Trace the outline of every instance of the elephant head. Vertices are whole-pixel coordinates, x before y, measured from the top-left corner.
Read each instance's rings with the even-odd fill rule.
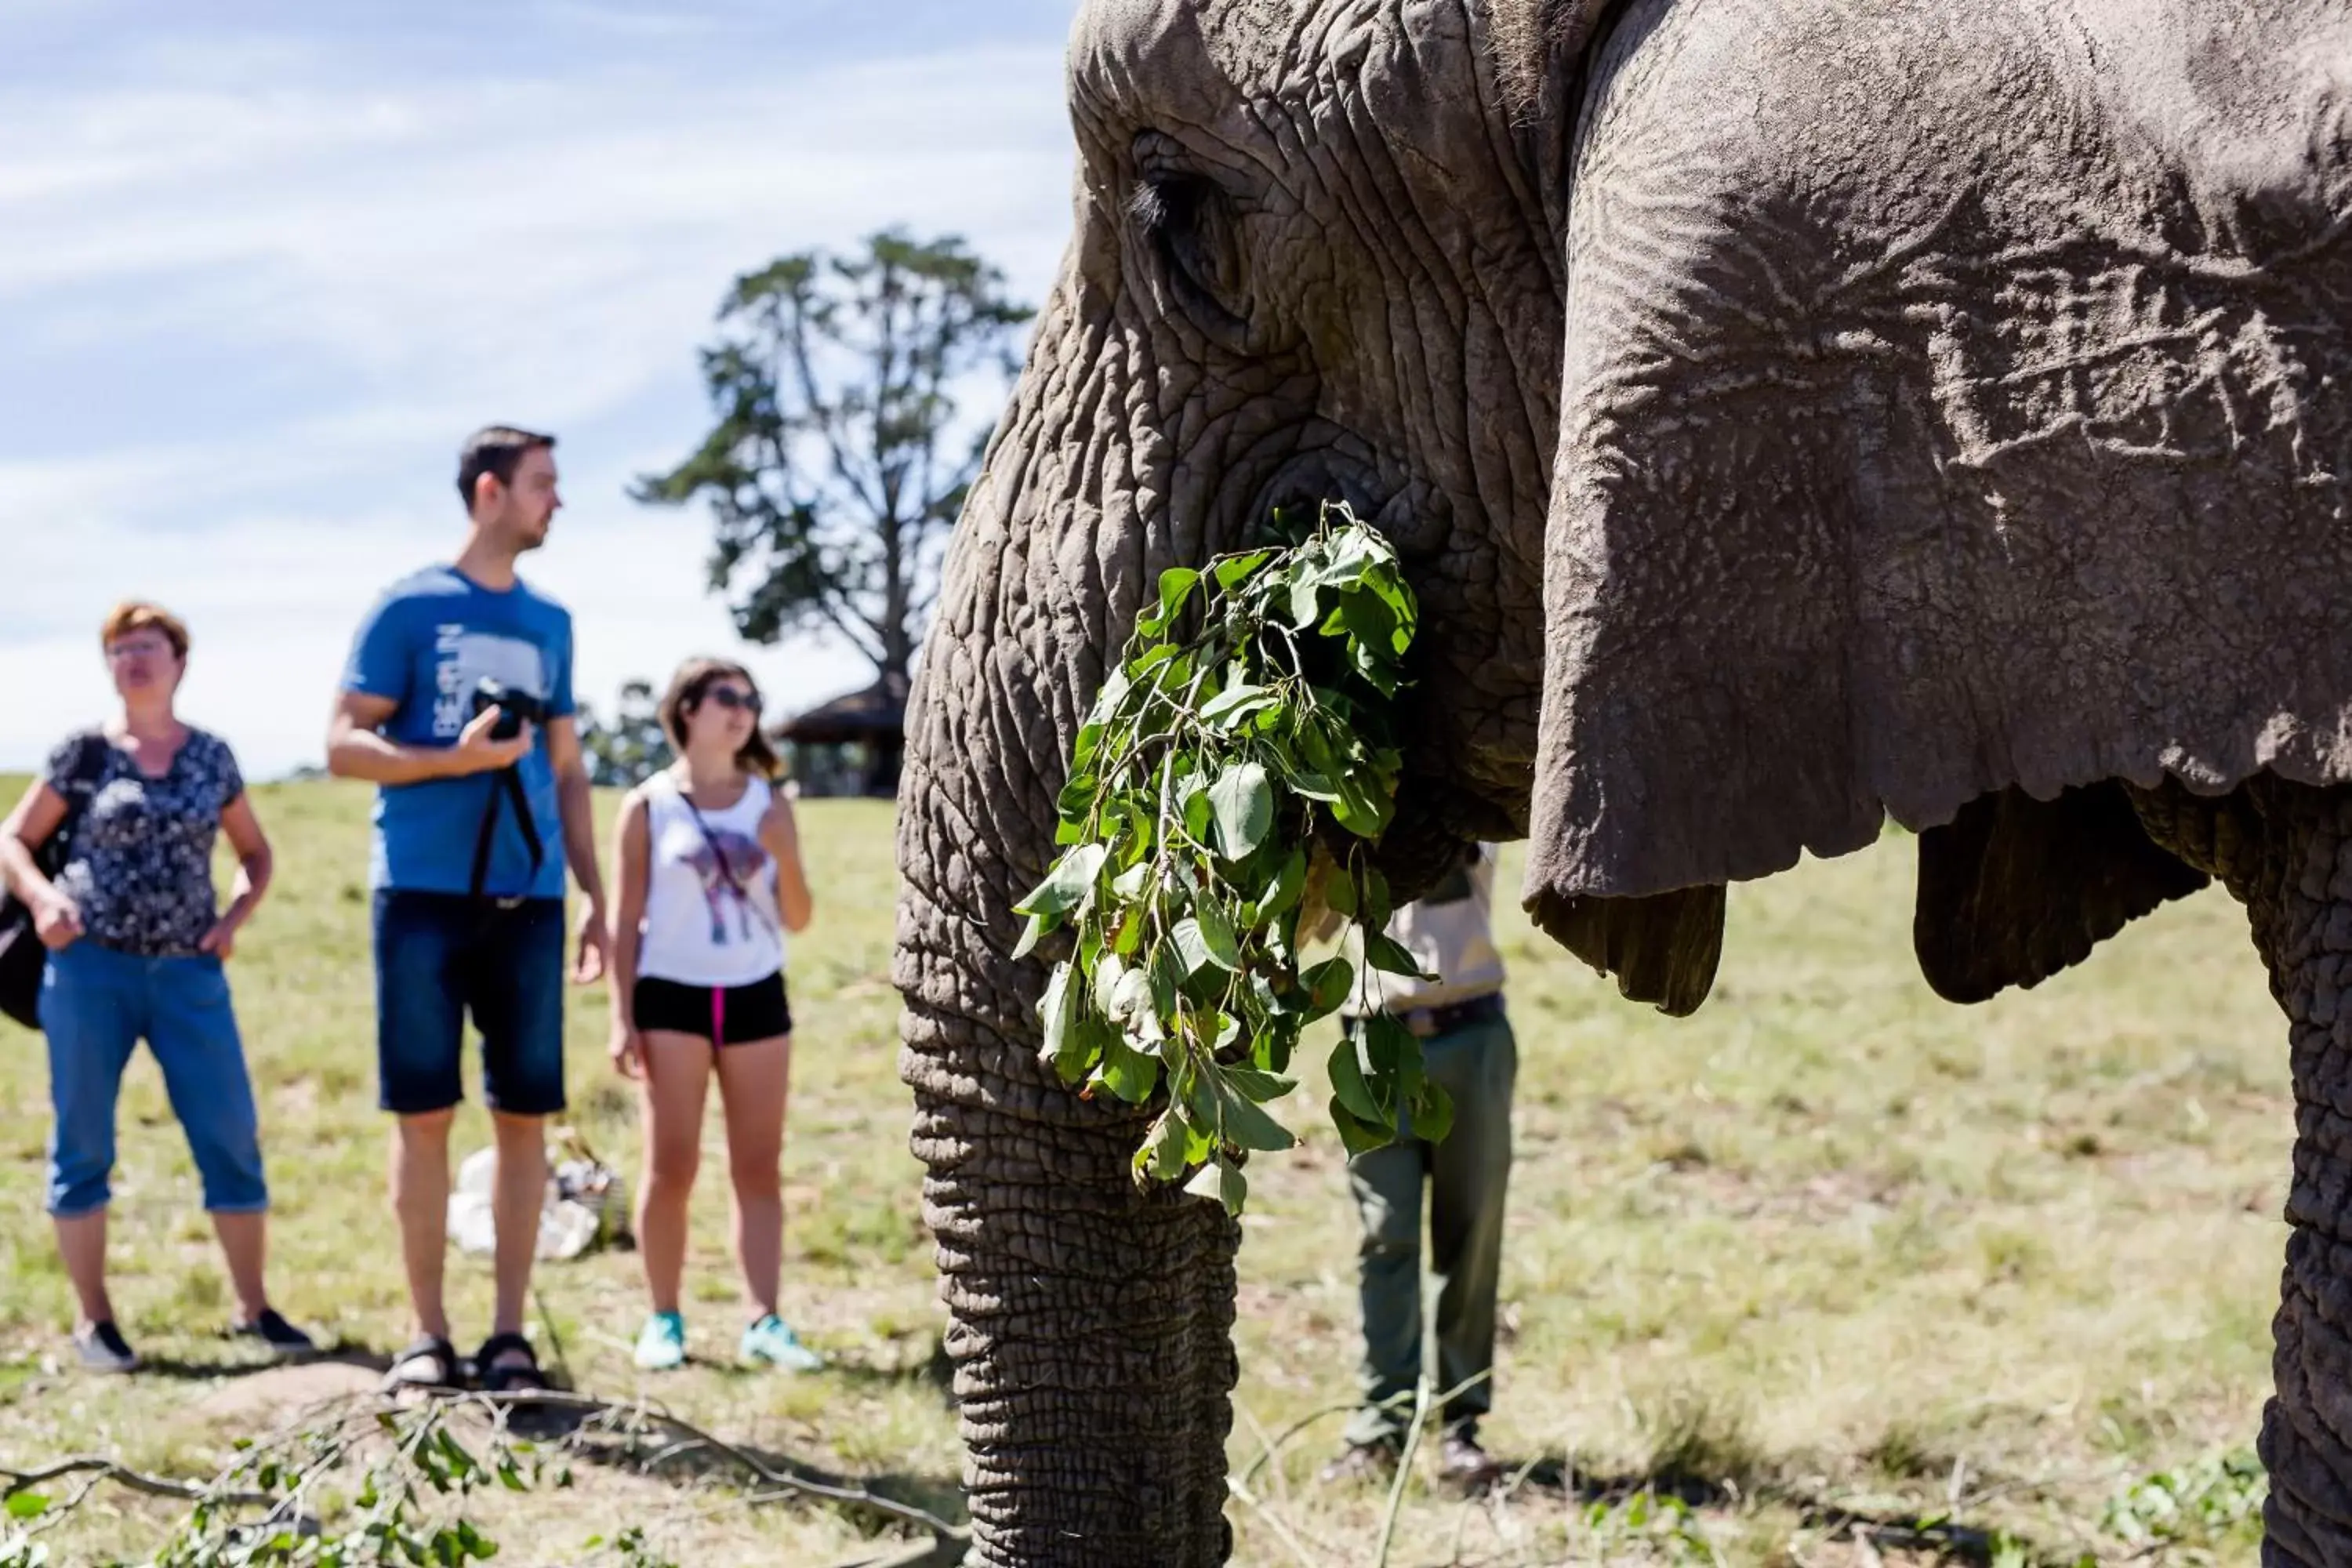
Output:
[[[1724,884],[1870,843],[1889,815],[1923,832],[1918,948],[1931,981],[1963,1000],[2046,977],[2146,910],[2220,874],[2248,904],[2299,1034],[2330,1043],[2337,1087],[2352,1097],[2352,1014],[2299,968],[2351,891],[2314,869],[2352,838],[2352,619],[2336,609],[2352,560],[2346,124],[2347,0],[1088,0],[1073,32],[1067,80],[1079,154],[1074,241],[956,540],[912,706],[900,821],[905,1056],[950,1323],[981,1562],[1194,1563],[1222,1560],[1235,1228],[1217,1205],[1130,1183],[1136,1113],[1074,1098],[1035,1060],[1038,966],[1014,961],[1014,903],[1047,865],[1066,747],[1158,572],[1244,544],[1276,504],[1344,498],[1393,539],[1424,605],[1398,822],[1382,850],[1406,880],[1452,841],[1533,833],[1528,900],[1541,924],[1639,997],[1684,1012],[1705,997],[1723,936]],[[2273,1420],[2284,1509],[2306,1522],[2351,1492],[2352,1457],[2311,1414],[2311,1383]],[[2350,1142],[2306,1151],[2321,1192],[2352,1187]],[[2305,1307],[2326,1294],[2322,1238],[2306,1250]],[[2329,1329],[2311,1354],[2352,1358],[2352,1341]]]

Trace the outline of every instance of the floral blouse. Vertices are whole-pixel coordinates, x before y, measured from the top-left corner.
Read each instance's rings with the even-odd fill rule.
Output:
[[[91,786],[89,803],[74,830],[56,885],[79,909],[87,938],[104,947],[143,956],[191,955],[218,916],[211,858],[223,812],[246,788],[230,746],[209,732],[193,729],[162,778],[147,778],[125,751],[100,737],[106,749],[105,763]],[[70,772],[82,739],[63,743],[49,758],[45,781],[71,805],[78,791]]]

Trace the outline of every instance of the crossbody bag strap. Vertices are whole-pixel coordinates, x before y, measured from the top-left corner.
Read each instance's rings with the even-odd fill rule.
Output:
[[[530,863],[525,893],[534,887],[545,859],[544,842],[534,819],[517,766],[510,765],[499,771],[478,827],[469,886],[469,896],[478,900],[485,897],[488,868],[499,820],[504,805],[511,800],[517,823],[525,839]]]
[[[737,877],[730,858],[701,811],[673,778],[670,785],[679,800],[688,810],[718,864],[721,875],[742,906],[759,918],[772,932],[776,931],[776,924],[748,893]]]
[[[78,751],[70,763],[66,781],[70,787],[65,802],[66,811],[50,838],[55,847],[54,864],[61,868],[70,852],[71,839],[79,830],[107,765],[112,744],[102,731],[90,731],[77,737]]]

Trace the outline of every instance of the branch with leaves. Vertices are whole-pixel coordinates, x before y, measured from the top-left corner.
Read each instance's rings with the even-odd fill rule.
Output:
[[[404,1405],[369,1396],[322,1403],[270,1435],[240,1442],[236,1458],[208,1481],[158,1479],[96,1457],[63,1460],[28,1471],[0,1470],[0,1568],[50,1568],[58,1563],[43,1536],[68,1519],[103,1482],[189,1505],[164,1542],[139,1568],[360,1568],[363,1564],[460,1564],[498,1555],[499,1544],[470,1517],[469,1499],[488,1489],[522,1492],[573,1485],[572,1458],[592,1455],[591,1438],[616,1438],[634,1454],[651,1438],[663,1441],[646,1469],[687,1453],[706,1454],[755,1483],[751,1503],[799,1496],[926,1531],[933,1547],[966,1539],[965,1528],[896,1499],[785,1469],[656,1405],[613,1403],[571,1393],[527,1391],[510,1394],[472,1394]],[[584,1542],[598,1559],[626,1568],[677,1568],[654,1552],[641,1525]],[[521,1416],[571,1424],[562,1438],[524,1438],[513,1425]],[[51,1489],[70,1478],[82,1482],[68,1496]],[[460,1434],[459,1422],[483,1424],[480,1435]]]
[[[1058,807],[1060,858],[1016,910],[1029,918],[1016,958],[1057,934],[1068,946],[1043,994],[1044,1056],[1066,1082],[1138,1106],[1165,1097],[1134,1162],[1138,1179],[1181,1180],[1238,1214],[1245,1198],[1244,1152],[1286,1150],[1296,1140],[1265,1108],[1296,1088],[1287,1071],[1301,1031],[1370,985],[1370,971],[1416,976],[1412,959],[1385,933],[1391,900],[1370,852],[1391,819],[1402,765],[1391,717],[1418,624],[1418,606],[1389,542],[1333,504],[1301,542],[1168,571],[1078,735]],[[1440,1140],[1452,1121],[1445,1093],[1424,1077],[1418,1041],[1402,1024],[1370,1007],[1330,1058],[1331,1117],[1350,1152],[1381,1145],[1403,1131]],[[1325,910],[1347,923],[1341,952],[1310,966],[1300,954]]]

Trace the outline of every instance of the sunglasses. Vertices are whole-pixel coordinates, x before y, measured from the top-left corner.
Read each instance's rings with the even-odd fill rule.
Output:
[[[729,710],[743,710],[756,715],[762,712],[764,704],[761,696],[757,691],[747,691],[730,686],[719,686],[706,692],[706,699]]]

